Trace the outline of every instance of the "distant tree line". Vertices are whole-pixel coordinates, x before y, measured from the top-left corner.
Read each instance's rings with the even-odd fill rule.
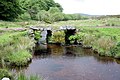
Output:
[[[0,19],[3,20],[10,20],[8,21],[16,19],[27,20],[36,20],[43,21],[49,23],[56,22],[54,21],[59,21],[74,20],[87,19],[87,18],[82,16],[79,14],[66,14],[62,13],[63,9],[61,5],[59,3],[55,3],[54,0],[0,0]]]

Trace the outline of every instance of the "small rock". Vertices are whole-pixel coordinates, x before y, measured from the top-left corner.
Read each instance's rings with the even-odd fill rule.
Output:
[[[10,80],[10,79],[5,77],[1,80]]]

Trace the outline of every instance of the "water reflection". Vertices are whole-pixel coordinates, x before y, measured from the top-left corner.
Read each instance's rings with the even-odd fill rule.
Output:
[[[33,59],[31,64],[25,69],[22,70],[26,75],[35,74],[42,76],[46,78],[46,80],[120,80],[120,75],[119,77],[120,71],[120,64],[117,63],[120,63],[115,61],[117,60],[107,57],[99,57],[96,53],[95,55],[91,49],[82,49],[81,47],[73,46],[67,46],[49,45],[37,45],[35,49],[36,49],[33,55]]]
[[[46,45],[41,45],[43,44],[39,45],[36,45],[35,50],[33,54],[33,58],[39,58],[37,59],[41,58],[45,58],[50,57],[51,53],[51,49]]]
[[[93,49],[84,49],[78,46],[62,46],[50,44],[48,45],[44,45],[40,44],[42,45],[36,45],[35,50],[33,56],[34,60],[36,58],[40,59],[41,58],[46,58],[50,57],[48,58],[52,57],[50,58],[55,57],[66,57],[64,56],[69,57],[75,57],[73,58],[78,57],[90,57],[90,56],[94,57],[94,59],[98,62],[102,63],[103,64],[107,64],[117,62],[119,64],[120,64],[120,60],[117,60],[113,58],[109,57],[100,57],[99,55],[95,54],[94,53],[92,50]]]
[[[95,60],[103,64],[108,64],[116,62],[114,61],[116,60],[110,57],[101,57],[97,55],[95,55],[94,58]]]

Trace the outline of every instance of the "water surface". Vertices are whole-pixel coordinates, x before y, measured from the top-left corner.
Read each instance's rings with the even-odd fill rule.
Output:
[[[36,47],[36,50],[33,55],[33,59],[32,62],[27,68],[23,69],[26,75],[30,75],[32,74],[36,75],[36,74],[41,76],[45,78],[45,80],[120,80],[120,66],[119,61],[114,60],[116,59],[101,57],[100,57],[96,54],[93,53],[92,50],[88,49],[82,49],[81,47],[71,46],[66,46],[66,47],[54,45],[41,45]]]

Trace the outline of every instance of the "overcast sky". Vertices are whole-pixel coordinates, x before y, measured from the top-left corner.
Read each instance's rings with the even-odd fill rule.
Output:
[[[55,0],[55,2],[60,3],[64,9],[64,11],[62,12],[67,13],[83,13],[95,15],[113,15],[120,14],[120,0]]]

